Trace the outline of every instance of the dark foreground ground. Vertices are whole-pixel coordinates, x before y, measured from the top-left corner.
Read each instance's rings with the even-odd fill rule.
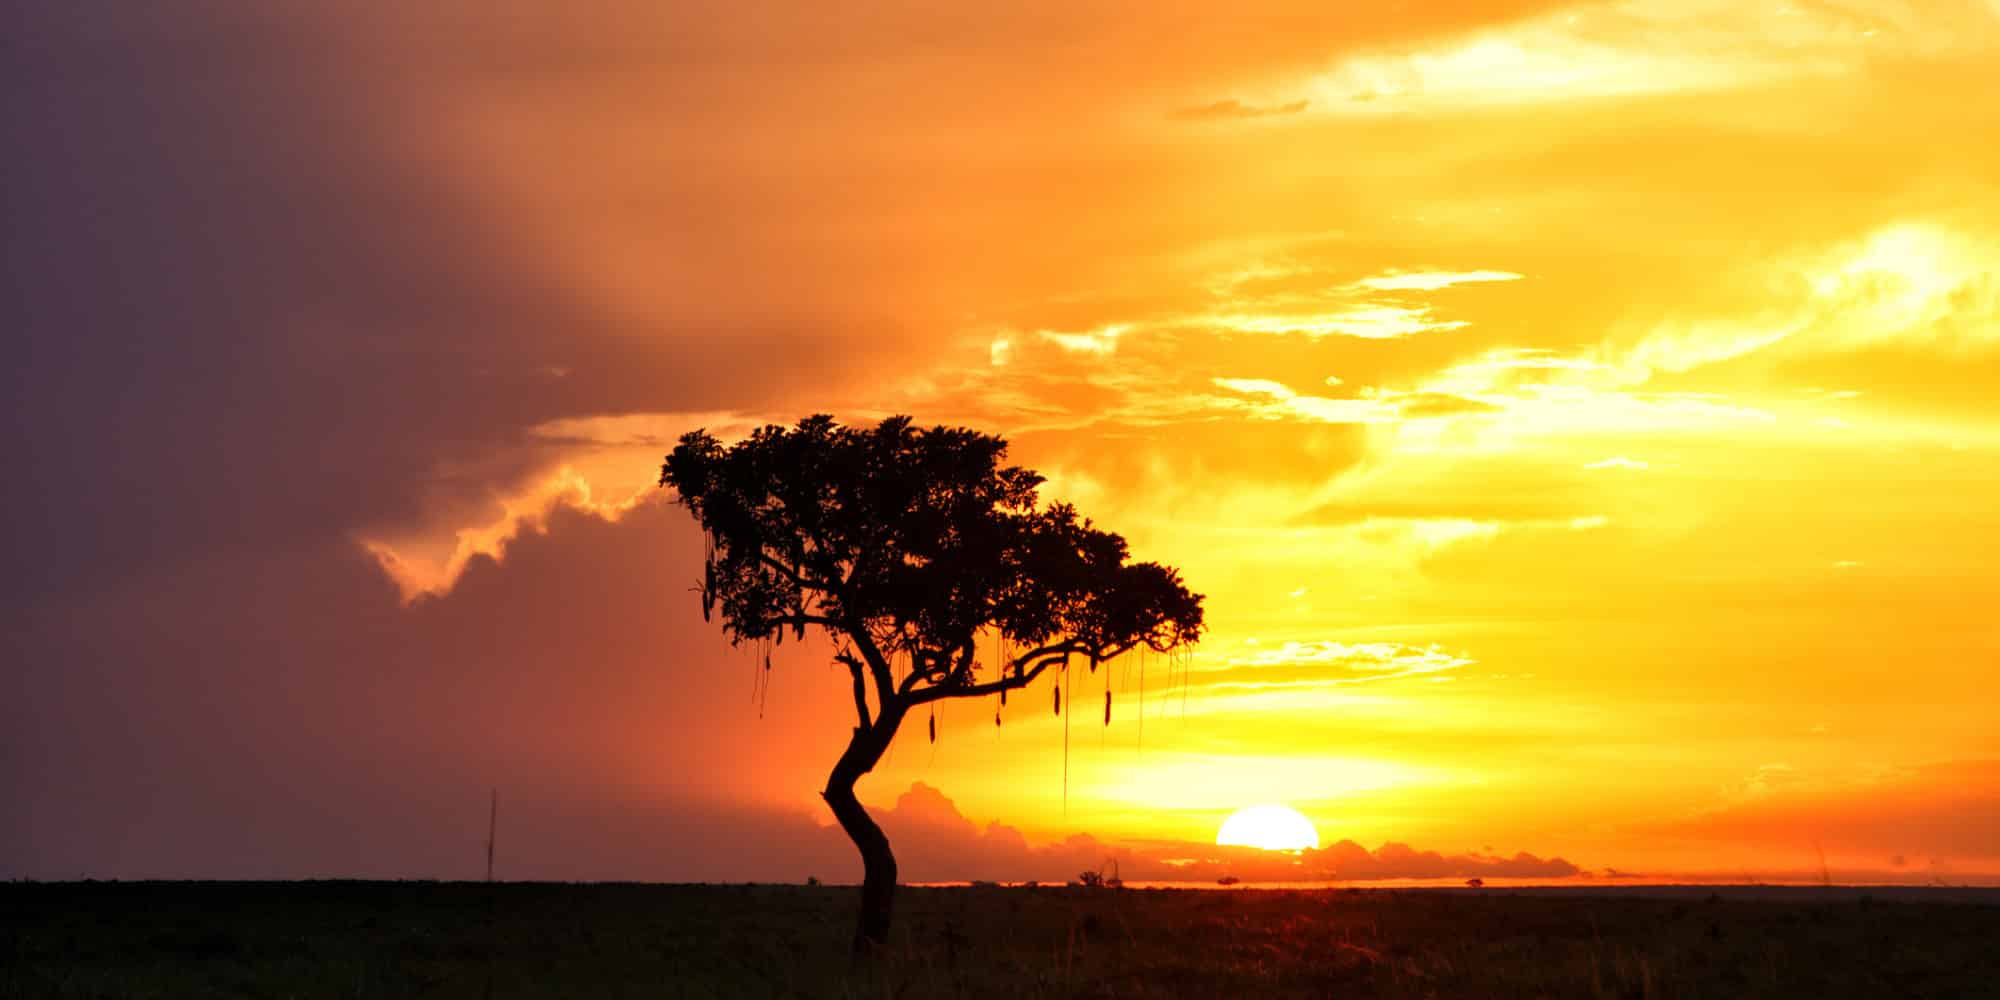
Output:
[[[0,883],[0,998],[35,997],[1542,997],[2000,997],[2000,909],[1985,894],[1793,889],[1776,895],[1702,890],[1615,896],[1424,890],[1210,891],[907,887],[899,895],[897,935],[889,955],[854,969],[847,951],[856,893],[851,888],[323,882],[319,883]]]

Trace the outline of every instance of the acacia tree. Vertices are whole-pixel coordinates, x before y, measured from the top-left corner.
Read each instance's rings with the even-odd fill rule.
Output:
[[[893,417],[872,428],[849,428],[818,414],[791,428],[770,424],[728,448],[704,430],[686,433],[666,460],[661,479],[700,522],[710,541],[700,591],[705,617],[718,613],[732,642],[803,638],[808,629],[824,630],[835,643],[834,659],[851,673],[855,727],[821,794],[863,859],[862,906],[854,945],[859,952],[887,940],[898,869],[887,839],[856,798],[855,783],[878,763],[911,710],[943,699],[979,697],[1025,688],[1050,669],[1065,670],[1075,660],[1096,664],[1141,647],[1164,653],[1196,642],[1203,627],[1201,597],[1185,588],[1176,570],[1154,563],[1129,563],[1123,538],[1095,528],[1070,505],[1039,503],[1040,474],[1003,463],[1006,442],[965,428],[914,428],[909,417]],[[982,635],[999,651],[993,663],[978,659]]]

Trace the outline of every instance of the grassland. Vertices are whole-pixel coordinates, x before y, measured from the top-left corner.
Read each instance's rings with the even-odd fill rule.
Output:
[[[1831,893],[1765,900],[1687,893],[1654,898],[1560,897],[1495,892],[1086,890],[1070,888],[907,888],[899,894],[897,935],[889,954],[856,968],[847,953],[854,890],[836,887],[394,883],[85,883],[0,884],[0,997],[1409,997],[2000,997],[2000,906],[1964,901],[1891,901]]]

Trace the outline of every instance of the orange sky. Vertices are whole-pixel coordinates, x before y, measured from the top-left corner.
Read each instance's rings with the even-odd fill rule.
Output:
[[[2000,527],[1996,158],[1996,11],[1969,5],[1666,4],[1645,2],[1475,10],[1363,24],[1306,13],[1161,11],[1151,31],[1091,9],[978,30],[957,16],[884,15],[809,61],[784,58],[805,23],[736,43],[774,58],[730,87],[723,65],[686,82],[686,118],[558,121],[643,80],[572,82],[502,100],[471,93],[445,150],[610,309],[645,315],[711,282],[774,282],[805,303],[839,369],[764,406],[713,412],[608,413],[544,426],[599,498],[641,487],[660,443],[690,425],[725,429],[825,409],[858,421],[894,411],[995,430],[1069,498],[1209,593],[1211,630],[1178,693],[1155,663],[1143,748],[1135,721],[1073,732],[1068,813],[1059,800],[1061,738],[1049,713],[1029,711],[996,735],[988,706],[951,706],[937,752],[908,740],[873,786],[886,792],[916,777],[945,789],[967,813],[1038,831],[1203,839],[1227,810],[1262,799],[1292,803],[1336,837],[1529,846],[1642,866],[1811,867],[1815,842],[1855,866],[1918,858],[1950,870],[1996,870],[1993,814],[1951,817],[1947,802],[2000,776],[1988,686],[2000,640],[1986,539]],[[628,224],[633,200],[689,200],[713,184],[720,194],[683,228]],[[1856,821],[1873,801],[1943,810],[1896,832]],[[504,133],[580,138],[602,161],[566,143],[493,143]]]
[[[627,518],[676,434],[700,426],[724,435],[822,410],[856,423],[895,413],[998,432],[1067,499],[1208,594],[1209,636],[1186,663],[1148,662],[1142,739],[1137,662],[1113,665],[1114,725],[1080,713],[1065,745],[1045,689],[1021,696],[996,733],[990,703],[945,705],[935,751],[914,726],[861,793],[884,806],[921,780],[977,821],[1009,823],[1038,843],[1085,830],[1106,841],[1211,840],[1223,815],[1251,802],[1282,801],[1310,815],[1325,840],[1565,857],[1587,868],[1724,874],[1845,868],[1923,880],[2000,879],[2000,736],[1990,691],[2000,650],[1991,541],[2000,531],[2000,73],[2000,6],[1992,4],[1614,2],[1379,5],[1046,3],[1006,15],[925,5],[759,4],[756,13],[644,1],[552,10],[524,3],[356,4],[338,17],[266,27],[329,81],[352,137],[423,212],[472,221],[441,255],[481,282],[563,303],[554,315],[436,313],[395,331],[339,325],[330,344],[379,343],[391,367],[432,331],[479,324],[504,330],[506,352],[437,353],[495,388],[398,388],[428,406],[396,432],[448,443],[331,523],[394,578],[414,615],[441,614],[464,567],[534,524]],[[798,653],[783,657],[770,694],[806,724],[760,727],[745,701],[714,706],[761,764],[704,794],[733,806],[809,811],[843,732],[840,676]],[[592,765],[642,789],[667,753]],[[687,657],[730,665],[712,631],[679,635]],[[498,413],[476,436],[449,421],[450,409]],[[321,328],[302,298],[272,328]],[[614,599],[565,590],[538,608]],[[694,605],[694,595],[666,586],[647,600]],[[664,579],[699,574],[686,548]],[[1075,681],[1094,709],[1102,676]]]

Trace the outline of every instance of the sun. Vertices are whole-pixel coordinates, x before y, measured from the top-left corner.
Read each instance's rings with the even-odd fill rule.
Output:
[[[1240,809],[1225,820],[1218,831],[1216,843],[1222,846],[1246,846],[1275,851],[1297,851],[1321,846],[1317,830],[1309,819],[1294,809],[1279,804],[1259,804]]]

